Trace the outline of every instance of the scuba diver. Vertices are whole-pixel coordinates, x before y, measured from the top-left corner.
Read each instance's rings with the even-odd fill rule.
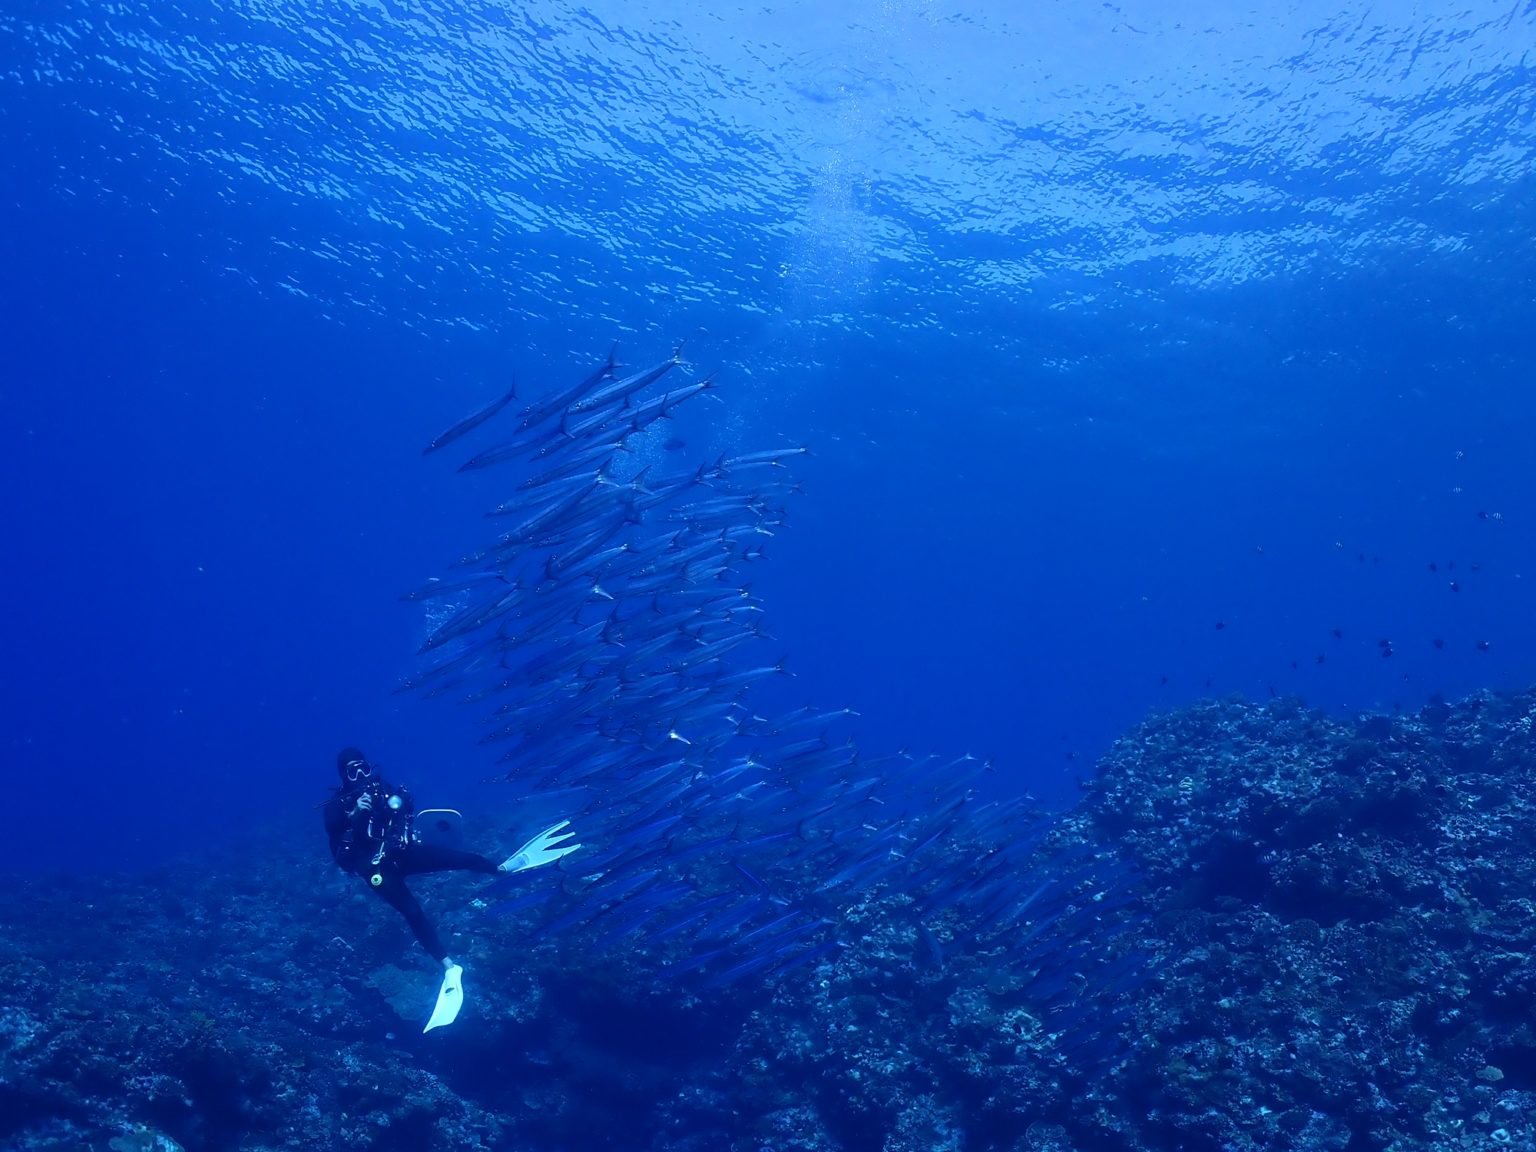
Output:
[[[518,872],[550,864],[577,850],[581,844],[562,844],[575,834],[563,831],[570,821],[564,821],[544,830],[499,864],[478,854],[424,841],[416,824],[417,811],[407,789],[386,782],[358,748],[348,746],[337,755],[337,767],[342,783],[324,805],[324,822],[334,860],[345,871],[363,878],[370,888],[404,916],[419,942],[445,970],[437,1004],[424,1032],[454,1021],[462,1004],[462,968],[450,958],[430,920],[403,881],[406,876],[445,871],[470,871],[492,876]]]

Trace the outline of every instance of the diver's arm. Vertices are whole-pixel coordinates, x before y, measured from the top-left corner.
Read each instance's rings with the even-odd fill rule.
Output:
[[[372,813],[372,799],[368,788],[357,793],[339,792],[329,799],[324,808],[324,821],[332,856],[344,869],[348,867],[347,857],[354,852],[356,846],[369,840],[368,826]]]
[[[323,818],[332,856],[335,860],[344,847],[346,834],[350,826],[350,815],[344,807],[344,801],[341,794],[336,794],[327,800],[323,810]]]

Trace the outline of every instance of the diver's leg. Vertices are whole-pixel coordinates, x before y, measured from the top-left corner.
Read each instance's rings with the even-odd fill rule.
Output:
[[[469,871],[492,875],[499,874],[498,865],[482,855],[443,846],[418,843],[412,843],[396,856],[397,866],[402,875],[408,875],[449,871]]]
[[[392,870],[375,873],[381,877],[381,882],[373,887],[378,894],[404,917],[418,940],[431,956],[441,964],[446,961],[448,954],[434,927],[428,919],[419,902],[403,883],[402,873]]]

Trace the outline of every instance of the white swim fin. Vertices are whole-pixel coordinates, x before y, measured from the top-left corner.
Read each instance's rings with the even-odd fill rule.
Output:
[[[454,1022],[463,1004],[462,966],[455,964],[445,971],[435,1008],[423,1031],[425,1032]]]

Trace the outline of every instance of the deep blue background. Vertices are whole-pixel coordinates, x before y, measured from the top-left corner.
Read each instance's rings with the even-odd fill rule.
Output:
[[[783,443],[811,444],[790,524],[755,572],[778,653],[798,675],[763,701],[858,708],[861,745],[995,755],[1007,783],[1064,802],[1105,745],[1147,711],[1211,694],[1293,692],[1332,710],[1417,707],[1431,694],[1527,684],[1533,673],[1533,191],[1529,174],[1532,13],[1458,8],[1355,20],[1298,10],[1285,23],[1099,8],[1067,18],[1056,63],[1020,73],[1007,49],[1033,40],[1001,14],[918,5],[780,6],[777,21],[680,5],[445,7],[118,6],[36,3],[0,15],[0,327],[0,472],[7,637],[0,754],[12,816],[7,867],[96,867],[146,863],[303,810],[322,799],[336,746],[356,741],[435,802],[475,801],[490,766],[471,715],[391,693],[425,631],[420,609],[396,598],[489,534],[479,511],[500,498],[495,474],[464,479],[420,445],[517,376],[529,394],[582,374],[616,336],[628,363],[650,362],[684,336],[697,371],[721,367],[720,403],[700,401],[677,422],[686,460]],[[1239,46],[1198,73],[1190,61],[1226,36]]]

